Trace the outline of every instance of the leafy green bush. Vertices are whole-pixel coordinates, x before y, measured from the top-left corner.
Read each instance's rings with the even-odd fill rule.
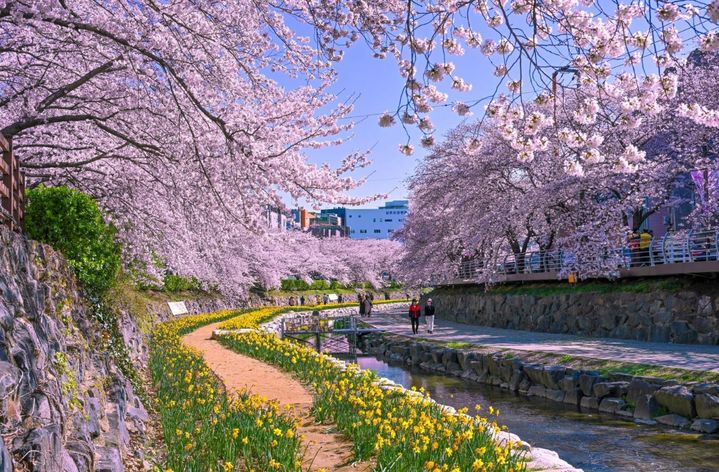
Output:
[[[315,290],[321,290],[328,289],[329,287],[329,282],[325,280],[319,279],[317,280],[313,280],[312,284],[310,285],[310,289]]]
[[[297,279],[285,279],[281,281],[281,289],[287,291],[308,290],[310,286],[308,283],[303,280]]]
[[[101,295],[112,285],[119,271],[121,248],[115,239],[116,229],[111,225],[105,223],[95,200],[85,193],[66,187],[46,187],[42,185],[27,191],[28,203],[25,216],[25,231],[30,238],[51,245],[66,257],[78,280],[85,290],[94,295]]]
[[[203,290],[202,285],[198,279],[194,277],[185,277],[178,275],[168,274],[164,276],[163,284],[165,291],[173,293],[183,291],[194,291],[198,292]]]

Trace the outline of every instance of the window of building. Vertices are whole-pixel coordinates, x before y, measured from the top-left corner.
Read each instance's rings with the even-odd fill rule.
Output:
[[[351,229],[351,233],[355,233],[355,232],[354,228],[352,231]]]
[[[387,231],[388,233],[392,233],[394,231],[392,229],[388,229]]]
[[[367,230],[363,229],[362,228],[359,232],[362,234],[366,234],[367,232]]]
[[[385,222],[391,222],[394,220],[390,218],[387,219],[385,219]]]
[[[380,229],[376,229],[375,228],[374,233],[381,233],[381,230]]]

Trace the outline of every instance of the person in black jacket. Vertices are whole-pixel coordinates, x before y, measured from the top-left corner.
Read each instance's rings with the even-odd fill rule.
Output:
[[[429,334],[433,333],[434,327],[435,311],[435,307],[432,302],[431,298],[427,300],[424,309],[425,320],[427,325],[427,330]]]

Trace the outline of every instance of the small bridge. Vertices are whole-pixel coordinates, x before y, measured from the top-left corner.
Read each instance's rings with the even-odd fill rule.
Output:
[[[347,353],[351,356],[355,356],[359,337],[370,333],[379,332],[383,330],[368,326],[355,315],[326,315],[316,311],[310,315],[305,314],[288,317],[282,320],[280,331],[280,338],[289,339],[312,345],[318,352]]]

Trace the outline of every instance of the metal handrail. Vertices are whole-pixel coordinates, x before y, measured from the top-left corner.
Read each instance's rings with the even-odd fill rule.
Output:
[[[691,230],[684,232],[667,233],[660,238],[651,237],[649,241],[642,242],[640,237],[632,240],[630,244],[623,245],[607,252],[604,258],[615,254],[621,262],[617,269],[627,269],[637,267],[652,267],[660,265],[694,262],[719,261],[719,228],[708,228],[697,230]],[[531,251],[521,254],[506,254],[494,268],[494,272],[504,275],[538,273],[558,273],[569,268],[569,262],[576,257],[571,251]],[[471,259],[461,262],[458,272],[460,279],[469,280],[477,278],[484,268],[481,261],[476,259]]]

